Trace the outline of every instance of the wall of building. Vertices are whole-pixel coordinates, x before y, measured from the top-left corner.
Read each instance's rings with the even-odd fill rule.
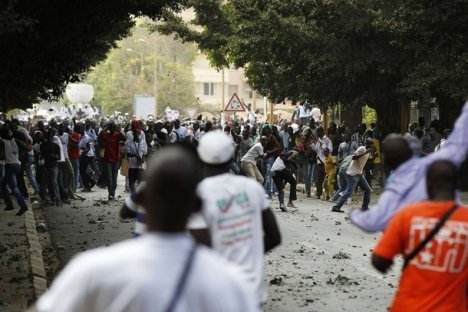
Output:
[[[222,100],[223,96],[222,91],[222,72],[211,67],[208,60],[203,54],[198,54],[192,68],[195,84],[195,95],[198,99],[200,104],[205,105],[209,105],[220,110],[225,107],[227,103],[235,92],[246,105],[253,102],[253,92],[251,88],[248,84],[244,76],[244,70],[242,69],[229,68],[224,70],[224,99],[225,103],[222,106]],[[262,95],[257,95],[257,101],[262,99]]]

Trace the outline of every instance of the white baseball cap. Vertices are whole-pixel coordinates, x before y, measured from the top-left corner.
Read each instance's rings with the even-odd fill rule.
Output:
[[[198,155],[203,163],[215,165],[227,163],[233,157],[234,153],[234,146],[233,141],[230,136],[221,131],[213,131],[205,134],[201,139],[197,148]]]

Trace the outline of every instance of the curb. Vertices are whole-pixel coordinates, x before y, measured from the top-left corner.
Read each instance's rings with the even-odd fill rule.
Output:
[[[46,272],[43,260],[43,251],[42,246],[39,239],[36,228],[36,223],[32,206],[30,200],[27,200],[29,208],[25,213],[25,219],[26,235],[29,247],[30,261],[31,272],[32,278],[32,284],[34,292],[34,299],[39,298],[47,289],[47,279]]]

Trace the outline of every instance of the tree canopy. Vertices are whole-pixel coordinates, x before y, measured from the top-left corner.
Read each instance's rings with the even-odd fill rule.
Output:
[[[0,109],[5,110],[12,108],[27,108],[40,98],[47,99],[58,97],[62,94],[67,83],[80,80],[88,69],[104,58],[109,50],[115,46],[115,42],[127,36],[134,23],[135,17],[144,15],[156,20],[164,7],[176,11],[179,7],[178,1],[174,0],[111,0],[96,1],[60,0],[37,1],[31,0],[5,0],[0,3],[0,44],[2,48],[0,54]]]
[[[191,67],[196,55],[196,50],[194,44],[182,44],[171,37],[148,33],[145,26],[149,22],[139,18],[130,36],[119,42],[118,47],[110,51],[107,58],[92,69],[84,80],[94,86],[95,92],[95,103],[101,105],[105,113],[112,114],[116,111],[133,112],[133,97],[137,94],[147,94],[154,95],[157,91],[158,113],[163,112],[168,105],[173,109],[182,109],[195,106],[197,100],[194,96],[194,80]],[[140,71],[143,64],[143,73]]]
[[[215,66],[220,67],[230,64],[244,67],[250,85],[261,93],[273,100],[287,98],[308,100],[324,106],[339,102],[345,104],[360,103],[375,107],[380,118],[398,112],[400,106],[414,100],[425,103],[448,98],[454,102],[459,101],[468,93],[468,80],[464,79],[468,74],[468,44],[466,28],[468,24],[468,0],[417,1],[326,0],[188,0],[185,5],[195,10],[196,18],[188,23],[168,10],[163,15],[163,22],[155,28],[164,34],[175,33],[181,40],[197,42],[201,50],[207,53]]]

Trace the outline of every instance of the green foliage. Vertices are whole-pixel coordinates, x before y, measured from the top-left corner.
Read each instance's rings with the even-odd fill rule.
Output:
[[[322,106],[339,102],[343,104],[365,103],[374,108],[382,119],[395,118],[400,104],[415,100],[428,103],[433,98],[448,98],[459,100],[468,93],[468,31],[468,0],[417,1],[363,0],[233,0],[226,1],[211,0],[188,0],[185,7],[194,9],[197,17],[191,22],[186,22],[176,15],[165,12],[163,22],[156,29],[166,34],[173,33],[182,40],[196,42],[201,50],[209,55],[213,65],[220,67],[230,63],[245,69],[249,84],[261,94],[275,100],[287,97],[293,99],[306,99]]]
[[[151,0],[103,0],[99,1],[57,0],[40,1],[30,0],[5,0],[0,2],[0,44],[2,48],[0,54],[0,109],[5,110],[12,107],[26,108],[41,98],[48,99],[60,97],[67,83],[80,80],[88,69],[104,58],[109,50],[115,46],[115,42],[127,36],[134,23],[133,17],[146,15],[153,19],[158,18],[163,8],[178,9],[178,1],[174,0],[155,1]]]
[[[377,121],[377,112],[369,106],[366,105],[362,107],[362,123],[364,123],[368,126],[372,123],[376,123]]]
[[[131,36],[119,42],[118,48],[111,50],[106,60],[100,63],[88,74],[86,81],[95,87],[95,102],[102,106],[106,114],[111,115],[116,111],[133,113],[133,99],[136,94],[149,94],[154,95],[157,91],[158,109],[160,115],[168,105],[173,109],[181,109],[194,106],[196,102],[193,94],[194,84],[191,68],[196,54],[195,46],[188,44],[183,44],[174,40],[170,37],[147,33],[145,26],[149,21],[139,20],[139,25],[134,28]],[[143,59],[143,74],[141,70],[141,63]],[[153,78],[156,72],[156,86]]]

